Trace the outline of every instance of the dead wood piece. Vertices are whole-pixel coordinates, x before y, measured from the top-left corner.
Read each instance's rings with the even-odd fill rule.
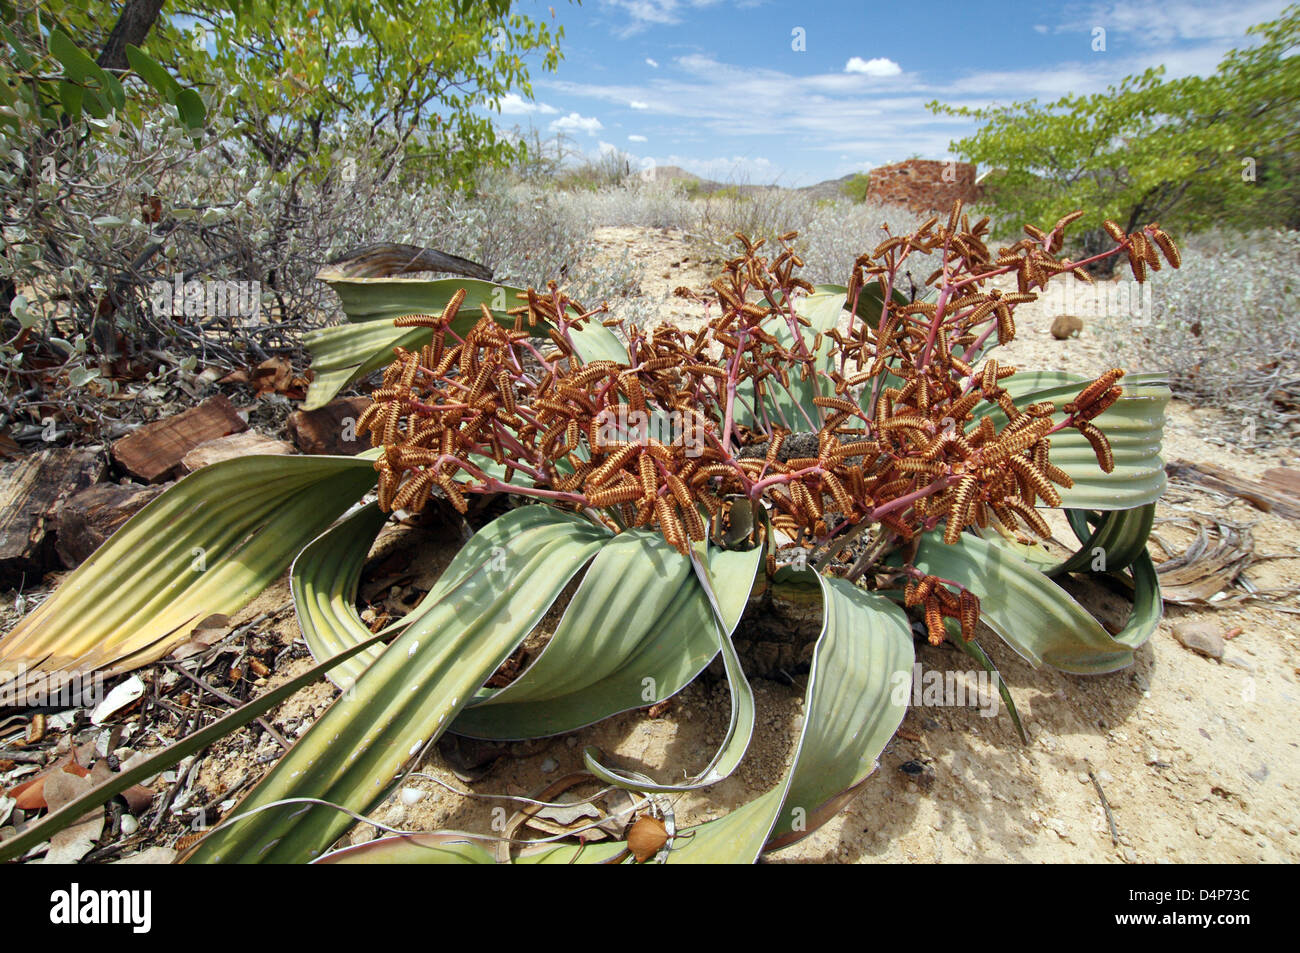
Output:
[[[1203,486],[1209,489],[1244,499],[1257,509],[1291,519],[1300,518],[1300,498],[1289,484],[1291,480],[1300,478],[1288,476],[1282,477],[1276,475],[1267,482],[1250,480],[1216,465],[1176,460],[1167,464],[1166,471],[1171,478]],[[1283,470],[1283,474],[1291,474],[1295,472]]]
[[[104,483],[89,487],[70,497],[57,515],[55,547],[60,563],[64,568],[73,569],[84,561],[132,516],[162,492],[169,484],[146,486],[139,484],[118,484]]]
[[[356,422],[371,401],[368,397],[349,397],[335,400],[315,410],[299,410],[290,415],[286,423],[288,431],[294,443],[303,454],[354,455],[368,448],[368,439],[356,437]]]
[[[486,266],[436,250],[408,244],[392,243],[377,243],[351,249],[328,263],[330,267],[322,273],[322,277],[331,276],[343,278],[383,277],[422,272],[438,272],[455,274],[487,281],[492,280],[493,272]]]
[[[11,580],[25,573],[38,575],[55,564],[54,536],[55,518],[67,499],[99,479],[105,468],[99,450],[64,448],[52,448],[14,460],[0,468],[0,578]]]
[[[285,455],[293,453],[293,447],[288,443],[251,430],[209,440],[193,449],[182,458],[181,464],[188,473],[206,466],[226,460],[257,454]]]
[[[227,398],[218,394],[195,407],[174,416],[142,426],[112,444],[113,459],[131,476],[146,483],[154,483],[180,474],[184,456],[202,443],[231,434],[247,430],[247,424]]]

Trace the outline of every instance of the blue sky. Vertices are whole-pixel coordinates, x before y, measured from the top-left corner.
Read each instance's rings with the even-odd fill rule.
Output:
[[[1169,76],[1212,73],[1224,51],[1247,45],[1246,27],[1278,16],[1286,0],[1067,2],[791,2],[787,0],[587,0],[580,6],[557,0],[521,0],[518,12],[550,20],[550,6],[565,29],[564,59],[553,75],[533,67],[534,104],[512,97],[502,103],[501,125],[566,133],[574,147],[591,156],[612,148],[628,152],[636,164],[677,165],[715,180],[799,186],[907,158],[949,159],[949,142],[973,130],[969,121],[932,115],[924,106],[930,100],[974,106],[1098,91],[1150,66],[1164,65]],[[1093,50],[1095,29],[1105,29],[1105,51]]]

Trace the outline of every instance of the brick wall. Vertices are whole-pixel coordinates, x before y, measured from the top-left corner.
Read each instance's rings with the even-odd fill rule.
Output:
[[[981,190],[975,183],[976,171],[973,164],[912,159],[871,170],[868,199],[890,204],[902,205],[918,213],[949,210],[957,198],[968,204],[979,201]],[[951,168],[947,176],[951,181],[945,181],[945,170]]]

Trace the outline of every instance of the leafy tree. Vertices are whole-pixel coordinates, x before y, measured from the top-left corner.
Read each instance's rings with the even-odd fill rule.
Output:
[[[184,86],[220,93],[226,115],[237,122],[246,144],[278,169],[288,169],[315,155],[331,130],[362,123],[397,144],[405,158],[419,157],[425,171],[470,187],[481,169],[517,161],[526,149],[522,141],[504,140],[478,108],[494,109],[506,93],[532,97],[527,58],[536,53],[548,71],[558,65],[563,29],[510,11],[510,0],[349,0],[329,3],[265,0],[135,0],[89,5],[73,0],[55,0],[27,10],[28,21],[43,18],[42,27],[58,26],[82,49],[98,55],[98,66],[110,74],[137,64],[127,61],[128,43],[142,48]],[[390,145],[380,162],[396,162]]]
[[[169,18],[162,32],[177,63],[179,75],[199,83],[217,81],[239,87],[239,96],[228,99],[233,118],[243,122],[249,142],[277,168],[314,154],[329,126],[359,121],[390,131],[408,152],[421,154],[425,167],[468,186],[483,166],[505,164],[520,158],[523,145],[498,138],[490,119],[473,111],[475,107],[492,107],[509,92],[532,96],[525,56],[538,51],[547,70],[557,66],[562,29],[510,12],[510,0],[437,0],[412,4],[401,0],[364,0],[327,4],[265,0],[192,0],[177,5],[196,25],[185,31],[177,14]]]
[[[1050,222],[1074,208],[1088,209],[1090,226],[1112,218],[1129,231],[1154,220],[1186,226],[1222,221],[1300,225],[1295,177],[1300,129],[1300,56],[1293,55],[1300,38],[1300,4],[1290,6],[1278,20],[1252,27],[1247,34],[1258,38],[1257,45],[1228,53],[1213,76],[1164,80],[1162,66],[1131,77],[1099,94],[1070,96],[1042,106],[1036,100],[980,109],[928,104],[937,113],[973,118],[983,123],[977,134],[950,144],[954,153],[996,171],[987,181],[988,195],[1013,220]]]

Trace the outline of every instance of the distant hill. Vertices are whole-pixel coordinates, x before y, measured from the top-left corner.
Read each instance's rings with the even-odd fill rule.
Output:
[[[725,189],[744,194],[777,190],[783,187],[774,185],[757,185],[726,183],[704,178],[677,166],[656,166],[655,171],[655,178],[660,181],[668,181],[680,183],[691,195],[709,195]],[[807,194],[816,199],[834,199],[844,197],[843,187],[856,176],[856,172],[838,179],[825,181],[793,190]]]
[[[797,190],[819,200],[845,198],[844,188],[848,183],[862,173],[851,173],[838,179],[822,181],[813,185],[804,187]]]

